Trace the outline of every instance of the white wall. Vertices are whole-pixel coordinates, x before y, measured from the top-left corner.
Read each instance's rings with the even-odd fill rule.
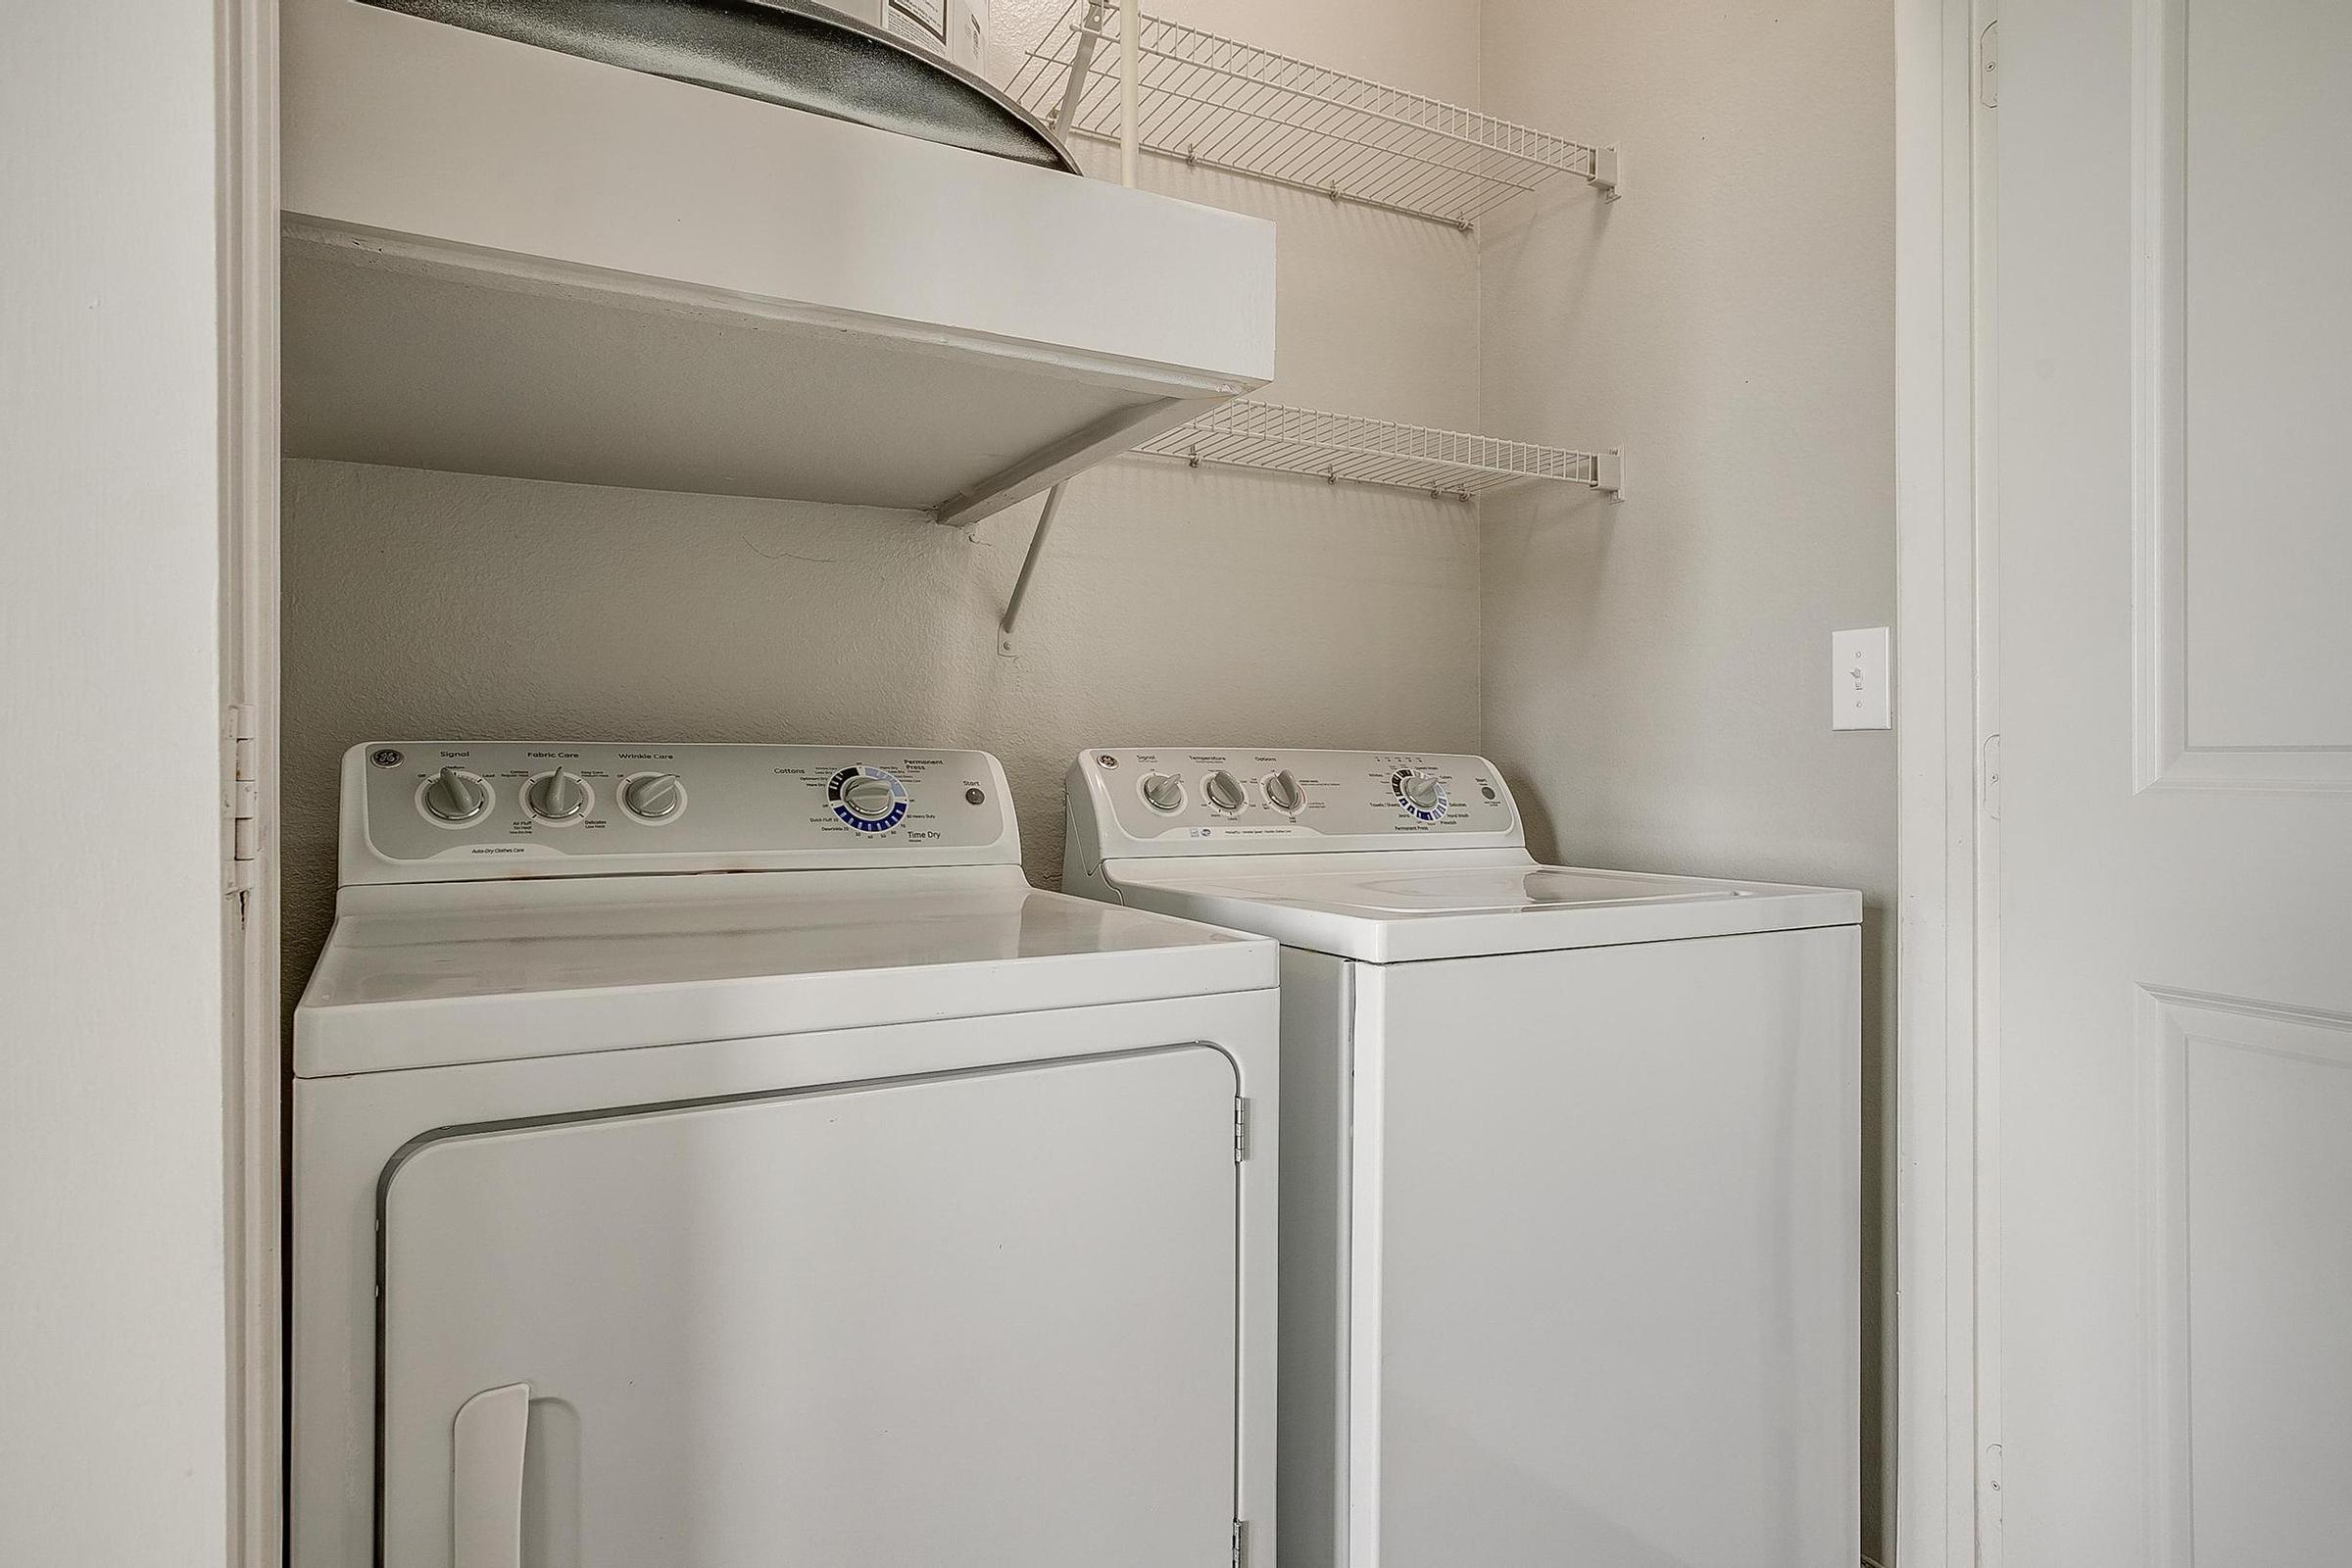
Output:
[[[179,1566],[222,1559],[226,1528],[221,930],[220,845],[214,4],[173,0],[138,9],[19,3],[0,14],[0,715],[21,767],[18,798],[0,825],[0,1563]]]
[[[1858,886],[1868,897],[1865,1074],[1865,1545],[1888,1540],[1890,1270],[1886,1117],[1895,819],[1891,736],[1828,730],[1828,647],[1833,628],[1889,624],[1893,611],[1892,13],[1877,0],[1805,0],[1768,7],[1687,0],[1488,0],[1484,15],[1484,107],[1493,114],[1626,144],[1632,193],[1611,208],[1561,188],[1484,234],[1484,408],[1493,433],[1541,440],[1628,443],[1632,498],[1621,505],[1533,492],[1487,504],[1484,546],[1485,727],[1488,751],[1529,794],[1544,849],[1572,861]]]
[[[1274,401],[1454,429],[1473,429],[1478,416],[1479,249],[1476,239],[1446,225],[1402,218],[1145,156],[1140,183],[1166,193],[1270,219],[1279,224],[1278,377],[1256,396]],[[1148,13],[1457,103],[1475,103],[1479,88],[1479,0],[1150,0]],[[1062,17],[1068,0],[994,0],[996,78],[1009,81],[1027,49]],[[1116,149],[1078,141],[1073,146],[1088,169],[1116,176]],[[1457,639],[1475,643],[1475,619],[1461,623]],[[1477,548],[1473,526],[1461,543],[1474,562]]]
[[[1474,750],[1479,741],[1478,525],[1470,508],[1412,495],[1129,459],[1075,480],[1024,610],[1018,659],[999,658],[994,629],[1038,508],[984,522],[974,539],[894,513],[572,487],[325,464],[289,464],[284,503],[285,848],[288,984],[299,987],[323,937],[332,899],[335,759],[353,741],[402,733],[933,742],[989,747],[1008,764],[1032,876],[1049,883],[1059,874],[1061,771],[1084,744],[1161,738]],[[1278,220],[1282,376],[1266,395],[1412,421],[1466,427],[1477,416],[1477,243],[1454,230],[1148,160],[1147,184]],[[1155,9],[1437,93],[1475,95],[1476,0],[1317,0],[1272,8],[1200,0]],[[999,76],[1061,8],[1059,0],[998,0]],[[845,658],[888,673],[864,693],[841,692],[830,672]]]

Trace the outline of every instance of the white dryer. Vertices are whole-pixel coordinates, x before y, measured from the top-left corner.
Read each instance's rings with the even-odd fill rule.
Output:
[[[1272,1520],[1276,951],[1272,943],[1030,889],[1001,767],[976,751],[424,742],[363,745],[345,759],[338,920],[295,1019],[291,1560],[295,1568],[739,1568],[748,1563],[1208,1568]]]
[[[1065,885],[1073,892],[1272,936],[1283,944],[1281,1556],[1286,1568],[1833,1568],[1858,1559],[1858,1051],[1860,898],[1851,892],[1549,867],[1531,859],[1508,785],[1476,757],[1174,747],[1088,751],[1069,776]]]

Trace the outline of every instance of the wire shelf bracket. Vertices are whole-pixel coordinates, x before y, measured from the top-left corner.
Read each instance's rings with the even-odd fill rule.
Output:
[[[1121,14],[1132,10],[1111,0],[1071,0],[1064,14],[1025,57],[1010,91],[1065,137],[1135,145],[1152,154],[1468,230],[1494,206],[1561,175],[1580,178],[1612,200],[1625,190],[1619,149],[1583,143],[1151,16],[1139,15],[1133,41],[1125,37]],[[1134,58],[1132,95],[1121,60]]]
[[[1180,460],[1197,468],[1204,465],[1282,472],[1323,479],[1425,491],[1435,498],[1468,502],[1484,492],[1529,480],[1582,485],[1616,502],[1626,498],[1625,456],[1623,448],[1588,453],[1242,399],[1222,406],[1134,449],[1134,455]],[[1042,554],[1061,509],[1066,480],[1053,487],[1032,531],[998,629],[998,654],[1017,658],[1016,629]]]
[[[1197,467],[1205,465],[1278,471],[1326,479],[1424,491],[1437,498],[1467,501],[1487,491],[1528,480],[1581,485],[1619,501],[1625,494],[1624,449],[1583,452],[1244,399],[1221,406],[1134,449],[1138,454],[1183,460]]]

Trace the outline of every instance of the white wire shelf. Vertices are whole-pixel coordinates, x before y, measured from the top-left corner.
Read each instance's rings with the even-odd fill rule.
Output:
[[[1228,403],[1131,450],[1134,454],[1212,465],[1415,490],[1466,503],[1482,492],[1526,480],[1583,485],[1616,501],[1625,495],[1623,449],[1587,453],[1244,399]],[[1015,585],[1000,622],[999,653],[1008,657],[1016,654],[1015,629],[1042,550],[1058,514],[1063,487],[1056,484],[1032,531]]]
[[[1140,23],[1137,138],[1143,151],[1467,229],[1491,207],[1560,175],[1579,176],[1613,197],[1621,187],[1615,150],[1575,141],[1147,15]],[[1026,56],[1011,92],[1067,137],[1116,143],[1123,132],[1118,6],[1110,0],[1071,0],[1065,13]]]
[[[1403,488],[1463,500],[1505,484],[1536,480],[1583,485],[1613,496],[1623,494],[1623,463],[1621,451],[1588,453],[1242,399],[1220,407],[1135,449],[1138,453],[1209,465],[1280,471],[1327,479]]]

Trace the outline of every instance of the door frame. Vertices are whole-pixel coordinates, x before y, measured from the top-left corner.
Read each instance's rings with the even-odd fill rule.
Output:
[[[226,1562],[232,1568],[280,1568],[285,1555],[283,1236],[278,842],[279,399],[278,353],[278,0],[215,0],[215,68],[220,594],[222,841],[222,1228],[226,1320]]]
[[[1901,1568],[1973,1568],[1979,1559],[1980,1488],[1998,1489],[1987,1440],[1989,1348],[1981,1322],[1984,1154],[1990,1136],[1980,1016],[1998,908],[1980,896],[1992,843],[1981,784],[1992,778],[1990,603],[1979,592],[1989,530],[1983,527],[1981,330],[1989,314],[1979,248],[1987,212],[1977,145],[1980,29],[1994,12],[1987,0],[1896,0],[1896,313],[1897,622],[1902,647],[1894,701],[1898,792],[1895,1254],[1897,1258],[1895,1550]]]

